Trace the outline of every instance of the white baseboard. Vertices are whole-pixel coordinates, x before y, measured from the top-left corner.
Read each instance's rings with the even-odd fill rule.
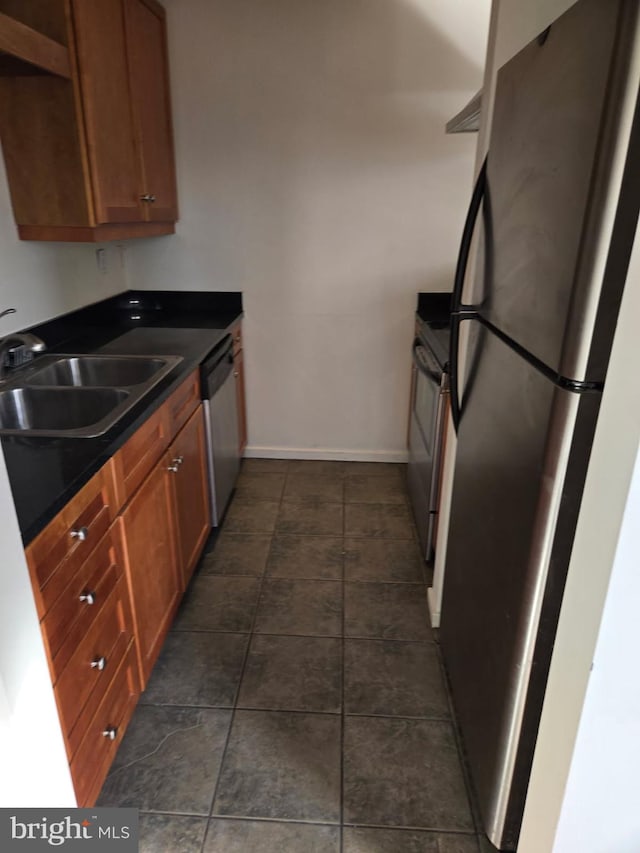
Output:
[[[363,451],[348,449],[338,450],[323,448],[291,448],[260,446],[246,446],[244,456],[248,458],[260,458],[283,459],[341,461],[395,463],[406,463],[408,459],[408,451]]]
[[[439,628],[440,624],[440,603],[436,597],[434,587],[429,587],[427,590],[427,597],[432,628]]]

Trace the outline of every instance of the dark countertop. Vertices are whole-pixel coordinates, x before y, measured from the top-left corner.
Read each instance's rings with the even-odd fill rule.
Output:
[[[418,293],[418,300],[416,312],[416,318],[419,322],[419,334],[422,339],[429,347],[435,355],[443,370],[448,370],[450,335],[450,318],[451,294],[438,292],[434,293],[425,293]]]
[[[3,436],[1,441],[23,541],[26,546],[164,401],[218,343],[242,314],[242,294],[218,293],[128,291],[118,296],[29,329],[47,342],[47,353],[77,353],[100,352],[112,354],[180,355],[184,359],[106,433],[96,438],[47,438]]]

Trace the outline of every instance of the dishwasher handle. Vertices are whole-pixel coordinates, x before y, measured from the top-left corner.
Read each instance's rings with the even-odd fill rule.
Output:
[[[233,371],[234,366],[233,345],[233,339],[231,335],[227,335],[205,360],[201,365],[201,393],[202,399],[211,399]]]

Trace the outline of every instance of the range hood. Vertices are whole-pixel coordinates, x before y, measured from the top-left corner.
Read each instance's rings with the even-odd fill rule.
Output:
[[[446,134],[476,132],[479,130],[482,101],[482,89],[453,117],[446,123]]]

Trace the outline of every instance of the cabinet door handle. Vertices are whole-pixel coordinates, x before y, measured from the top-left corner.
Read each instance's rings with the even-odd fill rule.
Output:
[[[80,595],[79,598],[80,602],[86,603],[88,605],[92,605],[95,603],[96,595],[97,594],[93,591],[87,592]]]
[[[238,378],[239,377],[239,373],[238,371],[234,371],[233,376],[234,374],[234,378]]]
[[[172,460],[175,465],[179,466],[183,464],[184,460],[184,456],[180,455],[179,455]]]
[[[156,200],[156,196],[152,194],[145,194],[140,196],[140,200],[143,202],[148,203],[154,203]]]
[[[107,661],[106,657],[102,656],[91,661],[90,667],[99,671],[103,671],[106,667]]]
[[[84,526],[77,529],[71,529],[70,534],[71,538],[76,539],[81,542],[84,542],[88,537],[88,527]]]
[[[179,469],[179,465],[175,464],[167,466],[168,471],[173,473],[177,473]]]
[[[109,726],[104,730],[102,732],[102,736],[109,739],[113,741],[116,738],[118,729],[114,726]]]
[[[241,333],[239,332],[237,332],[235,337],[235,341],[238,342],[240,342],[241,338]]]

